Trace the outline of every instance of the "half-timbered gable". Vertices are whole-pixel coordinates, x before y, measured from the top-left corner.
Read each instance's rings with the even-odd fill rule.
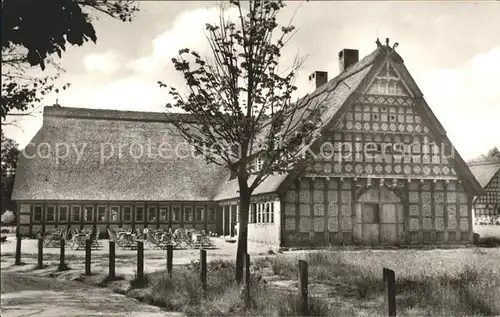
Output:
[[[339,104],[326,104],[326,108],[335,110],[329,114],[331,121],[325,125],[321,138],[312,147],[317,155],[316,162],[306,167],[304,172],[284,190],[282,238],[284,244],[347,244],[384,245],[452,243],[468,243],[472,237],[472,218],[471,209],[472,195],[480,189],[473,176],[448,139],[443,128],[423,99],[422,94],[404,66],[402,58],[389,46],[379,46],[376,51],[358,63],[347,66],[337,87],[350,89],[349,95]],[[348,85],[346,75],[354,69],[358,75],[364,69],[363,77],[358,78],[355,85]]]
[[[481,185],[484,189],[484,194],[475,198],[473,206],[476,224],[500,224],[500,161],[496,160],[473,162],[469,164],[471,170]]]

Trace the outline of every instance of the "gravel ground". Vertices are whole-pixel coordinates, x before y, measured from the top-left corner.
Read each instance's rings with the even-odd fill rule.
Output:
[[[17,317],[26,316],[49,317],[118,316],[139,316],[150,317],[183,316],[178,313],[164,312],[159,308],[143,304],[133,299],[117,294],[106,288],[98,288],[76,282],[59,280],[51,278],[21,274],[2,272],[1,279],[2,279],[1,288],[2,293],[1,300],[1,317]]]

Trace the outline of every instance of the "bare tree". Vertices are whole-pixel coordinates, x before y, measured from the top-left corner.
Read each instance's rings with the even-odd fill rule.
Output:
[[[182,93],[174,87],[170,87],[170,93],[174,100],[173,104],[166,104],[171,116],[179,109],[191,115],[195,120],[177,120],[173,123],[179,132],[208,162],[227,168],[236,179],[239,187],[239,226],[236,262],[236,281],[241,282],[243,272],[242,255],[247,253],[247,243],[249,212],[252,193],[269,175],[295,170],[306,157],[303,152],[304,147],[314,139],[320,119],[318,107],[311,107],[308,103],[292,102],[292,94],[296,89],[293,83],[302,60],[296,57],[292,66],[284,71],[279,69],[282,51],[294,32],[293,25],[281,26],[277,23],[277,15],[285,6],[284,1],[251,0],[243,7],[240,1],[232,0],[228,6],[237,8],[240,16],[233,22],[228,15],[229,7],[221,5],[218,25],[206,24],[207,37],[212,56],[202,58],[198,53],[187,48],[181,49],[178,56],[172,59],[175,69],[183,74],[186,85],[186,92]],[[159,82],[160,86],[166,87],[165,83]]]

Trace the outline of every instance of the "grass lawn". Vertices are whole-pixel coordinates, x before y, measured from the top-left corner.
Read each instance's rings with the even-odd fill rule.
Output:
[[[234,281],[234,266],[231,262],[219,261],[208,263],[207,284],[207,293],[204,292],[199,281],[199,272],[196,267],[185,267],[174,270],[172,279],[164,272],[146,273],[144,283],[139,283],[134,279],[132,283],[133,289],[126,295],[147,303],[162,307],[169,311],[180,311],[189,316],[301,316],[296,295],[278,291],[267,286],[261,281],[257,281],[255,274],[251,278],[251,303],[247,307],[242,300],[241,289]],[[328,316],[328,305],[318,300],[311,299],[312,316]]]
[[[163,272],[146,273],[146,281],[141,283],[132,280],[133,288],[127,295],[172,311],[180,311],[192,316],[240,316],[245,315],[300,316],[296,298],[297,259],[305,259],[309,265],[309,282],[311,286],[310,308],[313,316],[385,315],[383,300],[382,267],[390,268],[396,271],[397,314],[403,316],[437,315],[442,316],[492,316],[500,314],[500,252],[498,248],[470,248],[468,249],[442,250],[352,251],[328,250],[324,251],[294,252],[252,260],[252,286],[251,290],[252,304],[247,308],[241,300],[241,288],[233,282],[234,268],[230,262],[214,261],[209,264],[208,281],[208,293],[202,291],[196,264],[175,269],[171,279]],[[265,282],[264,272],[277,275],[289,285],[288,290],[272,287],[272,282]],[[331,287],[325,296],[312,297],[312,286]]]
[[[472,249],[444,250],[426,250],[370,251],[353,252],[345,251],[319,251],[306,253],[301,257],[309,263],[309,281],[327,284],[354,286],[357,291],[356,297],[360,301],[374,301],[383,302],[383,292],[382,269],[386,267],[396,271],[397,315],[418,315],[491,316],[500,314],[500,252],[499,248],[491,249],[474,248]],[[296,278],[296,259],[280,256],[258,260],[256,266],[269,267],[276,273],[287,278]],[[384,314],[383,310],[375,308],[369,314]],[[338,315],[335,311],[329,310],[327,315]]]

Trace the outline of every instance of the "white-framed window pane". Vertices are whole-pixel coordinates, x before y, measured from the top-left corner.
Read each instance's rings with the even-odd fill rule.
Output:
[[[270,203],[266,203],[266,223],[270,223]]]
[[[270,222],[273,223],[274,223],[274,203],[270,203],[270,215],[271,213]]]
[[[55,210],[56,210],[55,206],[47,206],[46,210],[45,219],[48,222],[54,222],[55,220]]]
[[[71,221],[74,222],[80,222],[81,216],[81,207],[79,206],[72,206],[72,212]]]
[[[106,222],[107,218],[106,212],[107,208],[108,207],[102,206],[98,206],[97,212],[98,222]]]
[[[180,222],[181,217],[180,219],[181,208],[179,206],[176,206],[172,207],[172,221],[175,222]]]
[[[202,207],[197,207],[196,209],[195,220],[198,222],[203,222],[204,218],[204,208]]]
[[[34,206],[33,209],[33,214],[34,222],[38,222],[38,223],[42,221],[42,206]]]
[[[189,206],[188,207],[184,207],[184,221],[188,222],[193,221],[193,208]]]
[[[92,222],[94,220],[93,215],[94,211],[94,207],[92,206],[85,206],[84,209],[84,218],[86,222]]]
[[[163,222],[167,222],[168,220],[167,215],[168,217],[168,209],[167,207],[164,207],[160,208],[160,221]]]
[[[118,222],[119,220],[119,215],[120,207],[118,206],[112,206],[110,207],[109,220],[111,222]]]
[[[257,205],[256,203],[257,209],[257,221],[255,222],[260,223],[261,221],[261,205],[259,202]]]
[[[123,209],[123,222],[131,222],[132,220],[132,207],[130,206],[124,206]]]
[[[155,207],[148,207],[148,222],[156,222],[157,218],[157,208]]]
[[[136,222],[143,222],[144,220],[144,207],[137,206],[136,209]]]
[[[59,206],[59,222],[67,222],[68,220],[68,207],[66,206]]]

